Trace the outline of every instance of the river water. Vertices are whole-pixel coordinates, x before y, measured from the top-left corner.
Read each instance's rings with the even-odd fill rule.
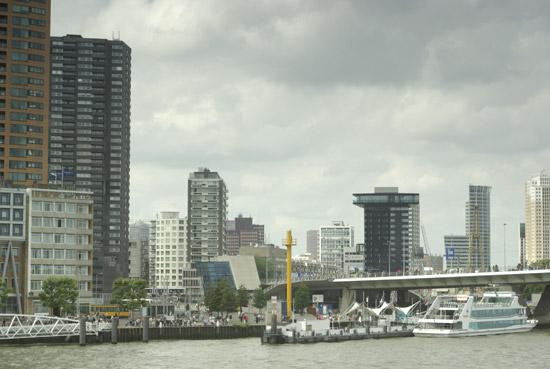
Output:
[[[148,343],[138,343],[100,344],[81,347],[77,345],[29,346],[0,346],[0,369],[7,369],[68,369],[83,368],[106,369],[179,368],[192,369],[196,368],[275,369],[308,368],[316,369],[365,368],[463,368],[517,368],[521,369],[550,368],[550,330],[536,330],[529,333],[479,337],[453,338],[399,338],[328,343],[285,345],[275,346],[261,345],[259,338],[227,340],[195,341],[188,340],[166,341],[152,341]]]

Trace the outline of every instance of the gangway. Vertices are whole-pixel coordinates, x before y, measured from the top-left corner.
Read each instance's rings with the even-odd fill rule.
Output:
[[[80,333],[80,325],[79,320],[75,319],[48,316],[15,314],[0,314],[0,341],[4,340],[26,338],[72,336],[78,336]],[[99,330],[110,330],[110,323],[86,322],[86,335],[98,335]]]

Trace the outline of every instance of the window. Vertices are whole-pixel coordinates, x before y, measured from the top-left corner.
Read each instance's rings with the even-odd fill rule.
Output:
[[[64,234],[55,234],[54,237],[54,241],[57,245],[58,244],[64,243]]]
[[[11,197],[9,193],[0,193],[0,205],[10,205],[10,201]]]
[[[23,236],[23,225],[21,224],[13,224],[13,236]]]
[[[14,194],[13,197],[13,204],[17,206],[23,206],[24,204],[24,195],[22,194]]]
[[[8,208],[0,208],[0,220],[10,221],[10,209]]]
[[[43,201],[43,207],[44,211],[49,212],[53,211],[54,207],[53,208],[53,204],[54,203],[45,201],[44,203]]]
[[[16,221],[22,221],[23,219],[23,209],[13,209],[13,220]]]
[[[5,223],[0,223],[0,236],[9,236],[10,234],[10,225]]]

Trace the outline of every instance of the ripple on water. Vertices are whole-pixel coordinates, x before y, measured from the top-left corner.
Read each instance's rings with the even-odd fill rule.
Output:
[[[139,343],[90,345],[85,347],[74,345],[44,346],[0,347],[0,369],[23,369],[150,369],[157,368],[184,369],[236,368],[241,369],[278,368],[282,367],[289,368],[342,369],[363,367],[371,369],[382,368],[494,368],[549,369],[550,331],[539,330],[526,334],[507,335],[453,339],[407,338],[355,341],[336,343],[324,343],[305,345],[262,346],[258,339],[218,340],[206,341],[152,341],[147,344]]]

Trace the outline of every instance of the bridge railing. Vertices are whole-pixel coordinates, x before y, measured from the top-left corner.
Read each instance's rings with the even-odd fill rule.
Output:
[[[79,335],[80,329],[80,324],[78,320],[74,319],[48,316],[34,315],[10,314],[0,314],[0,340],[20,338],[66,336]],[[97,323],[86,322],[86,333],[89,335],[97,335],[99,330],[107,328]]]

